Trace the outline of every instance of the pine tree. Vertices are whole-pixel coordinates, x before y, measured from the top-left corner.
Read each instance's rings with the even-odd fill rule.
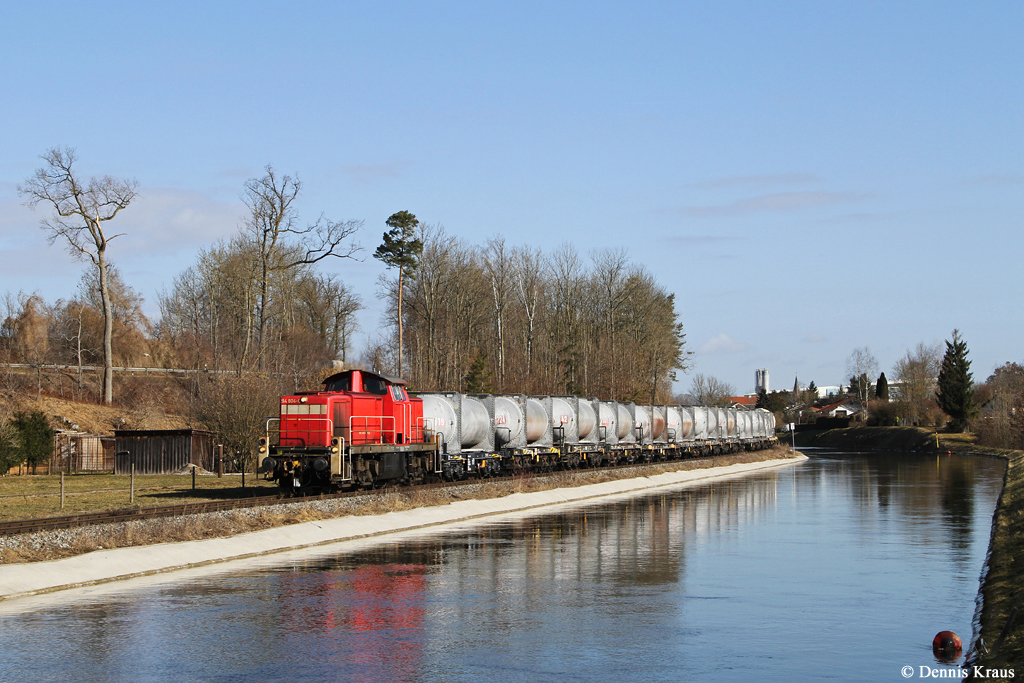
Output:
[[[15,452],[20,460],[28,463],[35,470],[36,465],[46,462],[54,451],[54,431],[50,426],[45,414],[38,409],[30,413],[16,412],[13,417],[12,422],[16,435],[15,440]]]
[[[470,368],[464,379],[465,383],[465,391],[470,394],[479,393],[490,393],[493,391],[492,386],[492,375],[487,366],[487,360],[485,354],[477,348],[474,352]]]
[[[889,391],[887,379],[882,371],[877,381],[874,394],[875,398],[885,402],[889,402]]]
[[[940,407],[951,419],[950,427],[955,431],[961,432],[966,431],[970,420],[977,416],[977,408],[974,402],[972,374],[970,370],[971,361],[967,359],[968,349],[958,330],[954,329],[951,341],[946,341],[946,352],[943,358],[938,378],[938,387],[936,393],[936,399]]]
[[[405,276],[412,274],[419,264],[419,258],[423,250],[423,242],[415,236],[415,231],[420,224],[415,215],[403,210],[394,214],[387,219],[386,224],[393,229],[383,234],[383,242],[376,250],[374,257],[383,262],[389,267],[397,267],[399,271],[398,286],[398,308],[397,312],[399,337],[398,342],[398,366],[396,374],[400,376],[404,373],[403,352],[403,324],[402,305]]]

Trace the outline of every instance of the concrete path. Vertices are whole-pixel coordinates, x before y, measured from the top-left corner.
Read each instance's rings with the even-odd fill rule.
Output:
[[[602,503],[614,498],[631,496],[651,489],[684,486],[795,464],[807,459],[803,455],[795,459],[777,460],[663,474],[575,487],[512,495],[493,499],[460,501],[440,506],[414,509],[375,516],[351,516],[320,520],[220,538],[98,551],[56,561],[0,565],[0,601],[91,585],[251,558],[292,550],[374,537],[405,531],[428,528],[435,532],[442,525],[484,518],[490,521],[498,515],[518,511],[569,505],[601,499]]]

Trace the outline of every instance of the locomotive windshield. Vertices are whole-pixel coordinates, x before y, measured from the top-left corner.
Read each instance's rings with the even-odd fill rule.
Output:
[[[351,391],[351,377],[350,373],[333,380],[326,384],[325,391],[332,392],[347,392]]]
[[[380,395],[386,395],[388,388],[388,384],[381,378],[364,373],[362,376],[363,392]]]

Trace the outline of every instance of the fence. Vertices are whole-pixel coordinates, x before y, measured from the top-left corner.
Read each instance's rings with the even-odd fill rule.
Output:
[[[72,432],[59,432],[55,437],[55,448],[49,464],[49,472],[63,471],[71,473],[80,472],[114,471],[114,461],[115,441],[113,437]]]

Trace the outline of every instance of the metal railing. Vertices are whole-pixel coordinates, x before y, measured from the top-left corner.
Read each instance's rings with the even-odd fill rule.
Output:
[[[295,420],[299,421],[299,425],[289,424],[286,430],[281,428],[284,427],[283,421],[279,429],[279,442],[289,440],[289,444],[280,444],[290,446],[301,446],[328,447],[330,439],[334,432],[333,421],[330,417],[314,417],[310,415],[289,415],[283,419]],[[327,435],[323,443],[309,443],[313,441],[321,441],[310,436],[323,437]],[[305,423],[306,429],[295,428],[301,425]],[[292,443],[295,441],[301,441],[301,443]],[[283,418],[277,418],[280,422]]]
[[[394,416],[350,416],[349,423],[349,434],[352,445],[395,443],[395,435]],[[363,421],[357,433],[355,423],[357,421]],[[385,430],[385,422],[390,420],[391,428]],[[385,441],[385,434],[390,434],[391,440]],[[376,428],[373,427],[376,422]]]
[[[348,482],[352,480],[352,470],[351,453],[346,451],[344,437],[333,437],[331,459],[332,465],[331,474],[333,478],[336,474],[339,480]],[[338,463],[338,468],[333,467],[334,463]],[[337,453],[333,450],[337,448]]]

